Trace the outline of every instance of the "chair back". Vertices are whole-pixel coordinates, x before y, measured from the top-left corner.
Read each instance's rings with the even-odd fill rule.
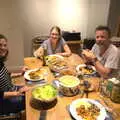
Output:
[[[0,115],[0,120],[21,120],[21,114],[19,113],[11,113],[7,115]]]

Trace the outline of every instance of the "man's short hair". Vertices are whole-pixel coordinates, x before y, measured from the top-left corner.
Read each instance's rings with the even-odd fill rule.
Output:
[[[108,32],[108,36],[111,37],[111,31],[109,27],[108,26],[104,26],[100,25],[101,26],[96,27],[95,32],[100,30],[104,30]]]

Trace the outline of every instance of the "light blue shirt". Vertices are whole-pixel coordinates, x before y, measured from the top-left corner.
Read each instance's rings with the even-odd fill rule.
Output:
[[[61,39],[60,39],[58,43],[56,48],[54,49],[53,49],[51,44],[50,39],[44,41],[41,45],[41,47],[48,49],[47,50],[47,55],[49,55],[59,53],[64,52],[64,46],[66,43],[66,42],[63,38]]]

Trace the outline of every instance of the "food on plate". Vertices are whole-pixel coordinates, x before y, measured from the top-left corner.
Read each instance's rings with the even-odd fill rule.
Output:
[[[29,75],[30,79],[42,79],[43,74],[46,72],[45,69],[40,68],[40,69],[35,70],[31,71],[28,75]]]
[[[87,102],[81,101],[83,102],[78,103],[76,109],[77,115],[82,117],[83,120],[96,120],[100,113],[100,110],[95,104]]]
[[[50,68],[56,68],[54,69],[64,68],[62,67],[66,66],[66,62],[65,62],[63,57],[58,55],[50,55],[45,57],[46,63]]]
[[[65,75],[76,75],[76,71],[74,69],[70,68],[67,68],[60,70],[60,74]]]
[[[57,89],[52,86],[53,85],[47,84],[45,85],[39,86],[35,88],[32,92],[32,96],[37,99],[42,100],[49,100],[57,96]]]
[[[80,83],[79,79],[73,76],[69,75],[64,75],[66,76],[62,76],[59,80],[64,86],[72,87],[78,85]]]
[[[78,99],[77,99],[73,101],[70,105],[70,112],[73,117],[77,120],[106,120],[104,119],[108,116],[104,107],[104,106],[97,101],[92,99],[82,98]]]
[[[87,65],[88,66],[80,67],[78,65],[78,72],[81,72],[83,74],[91,74],[95,72],[95,70],[93,66]]]

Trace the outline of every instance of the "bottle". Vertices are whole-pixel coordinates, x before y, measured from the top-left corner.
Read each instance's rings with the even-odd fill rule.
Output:
[[[111,90],[111,96],[110,96],[112,101],[116,103],[120,103],[120,81],[118,79],[114,78],[111,79],[115,81],[111,81],[113,82],[112,92]]]
[[[43,49],[44,49],[43,62],[43,66],[47,65],[46,64],[46,60],[45,58],[47,55],[47,46],[48,45],[44,44]]]

